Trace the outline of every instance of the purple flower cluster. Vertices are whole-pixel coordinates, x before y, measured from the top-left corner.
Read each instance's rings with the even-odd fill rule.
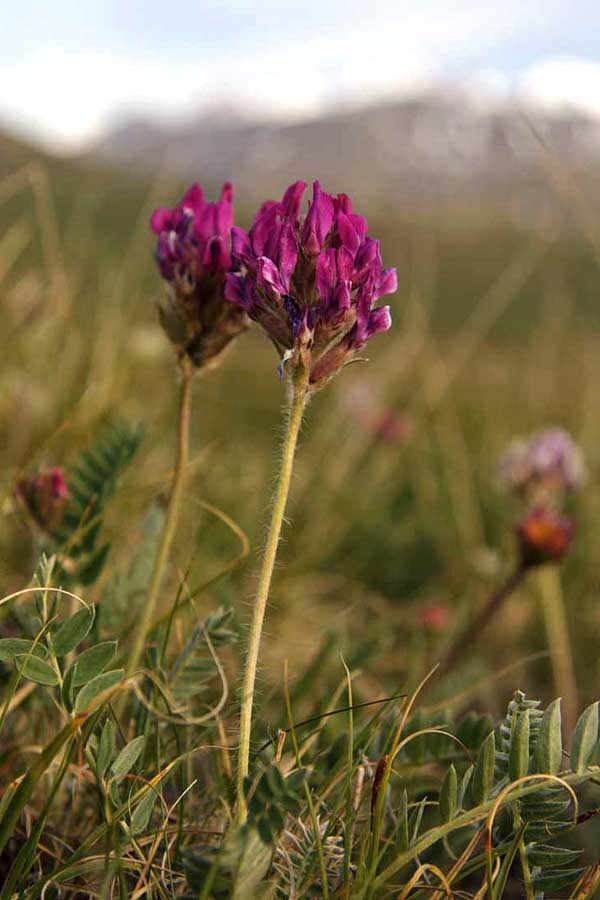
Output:
[[[162,325],[181,357],[187,356],[197,368],[214,363],[232,339],[249,326],[246,314],[225,300],[224,293],[225,274],[231,269],[231,230],[233,222],[233,188],[228,181],[223,186],[220,199],[216,202],[205,202],[201,185],[193,184],[176,207],[155,209],[150,221],[151,230],[157,235],[156,259],[159,270],[169,287],[166,299],[159,308]]]
[[[389,306],[374,306],[381,296],[395,292],[397,285],[396,270],[382,268],[379,242],[367,235],[367,220],[354,212],[349,198],[344,194],[333,196],[322,190],[318,181],[314,183],[312,200],[304,217],[300,216],[300,207],[306,184],[300,180],[289,187],[280,202],[268,201],[261,206],[248,233],[237,227],[232,228],[232,254],[234,267],[240,267],[240,273],[228,273],[225,292],[228,298],[261,326],[274,343],[282,359],[282,365],[292,374],[302,370],[312,387],[321,386],[358,353],[373,334],[387,330],[391,323]]]
[[[62,469],[55,466],[41,468],[35,475],[27,475],[20,478],[15,487],[15,495],[37,526],[45,531],[50,531],[57,527],[62,519],[68,496],[68,490],[66,480]]]
[[[157,208],[151,216],[150,227],[157,237],[156,260],[163,278],[170,281],[180,278],[198,279],[207,274],[226,273],[231,266],[230,243],[230,234],[233,223],[233,186],[227,181],[222,188],[220,200],[216,202],[205,202],[202,186],[195,182],[186,192],[179,204],[173,208]]]

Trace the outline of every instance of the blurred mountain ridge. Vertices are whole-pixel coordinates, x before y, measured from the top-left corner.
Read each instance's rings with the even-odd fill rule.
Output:
[[[551,110],[507,104],[490,106],[464,94],[434,93],[352,109],[331,110],[317,118],[291,122],[251,121],[228,109],[170,127],[145,119],[130,119],[111,131],[89,151],[94,158],[142,173],[164,170],[182,178],[195,178],[213,184],[228,179],[247,185],[256,196],[281,188],[294,177],[319,178],[332,190],[357,191],[362,201],[432,200],[487,197],[505,201],[515,196],[523,200],[523,188],[529,188],[534,205],[545,200],[548,168],[554,164],[585,173],[600,171],[600,119],[573,109]]]

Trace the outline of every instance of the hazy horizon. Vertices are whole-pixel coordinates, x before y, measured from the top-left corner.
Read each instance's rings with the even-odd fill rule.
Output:
[[[73,150],[97,140],[112,124],[134,116],[170,123],[222,107],[242,110],[248,119],[310,119],[336,104],[355,105],[411,94],[443,85],[457,86],[492,102],[518,99],[551,108],[565,105],[591,112],[600,112],[600,48],[594,37],[600,25],[600,9],[590,0],[579,0],[576,17],[566,0],[538,0],[529,4],[508,0],[501,5],[485,1],[474,10],[469,3],[427,0],[416,10],[405,1],[379,0],[368,7],[356,0],[309,0],[305,2],[262,0],[258,14],[248,0],[195,4],[182,0],[166,10],[155,1],[120,5],[113,0],[57,1],[50,20],[42,0],[35,0],[5,25],[0,44],[9,78],[0,82],[0,120],[4,126],[55,149]]]

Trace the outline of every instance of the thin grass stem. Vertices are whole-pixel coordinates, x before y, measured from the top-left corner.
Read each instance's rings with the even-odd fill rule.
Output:
[[[131,675],[137,669],[143,654],[149,632],[152,627],[165,569],[176,532],[179,518],[180,502],[189,455],[189,432],[191,409],[192,382],[194,371],[192,363],[187,357],[183,357],[181,364],[182,378],[181,382],[178,421],[176,457],[163,531],[155,560],[152,579],[136,633],[132,649],[127,662],[127,674]]]

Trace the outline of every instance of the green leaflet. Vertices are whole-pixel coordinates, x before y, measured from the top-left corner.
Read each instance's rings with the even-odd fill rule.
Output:
[[[56,670],[48,663],[36,656],[35,655],[15,655],[15,664],[23,676],[32,681],[39,684],[49,686],[54,686],[58,684],[59,680]]]
[[[527,775],[529,770],[530,746],[530,710],[526,708],[523,712],[518,714],[516,720],[511,739],[508,765],[509,777],[513,782]]]
[[[93,606],[89,607],[85,607],[79,610],[65,621],[61,625],[52,636],[52,647],[56,656],[60,657],[64,656],[74,650],[85,638],[91,629],[95,618],[95,611]]]
[[[578,719],[572,738],[570,761],[572,770],[578,773],[583,773],[589,764],[596,746],[598,737],[599,715],[599,703],[595,702],[588,706]]]
[[[79,713],[87,710],[98,695],[113,688],[122,680],[124,673],[124,669],[117,669],[101,674],[94,678],[82,688],[75,699],[74,708],[75,713]]]
[[[560,698],[551,703],[544,712],[539,731],[535,754],[537,769],[539,773],[555,775],[560,771],[562,760],[561,708],[561,702]]]
[[[458,804],[458,787],[457,774],[454,765],[450,765],[441,787],[439,800],[440,812],[444,822],[450,821],[453,817],[456,811]]]
[[[481,746],[476,763],[471,784],[471,794],[473,801],[477,804],[483,803],[489,797],[493,783],[495,762],[495,737],[494,732],[490,733]]]

